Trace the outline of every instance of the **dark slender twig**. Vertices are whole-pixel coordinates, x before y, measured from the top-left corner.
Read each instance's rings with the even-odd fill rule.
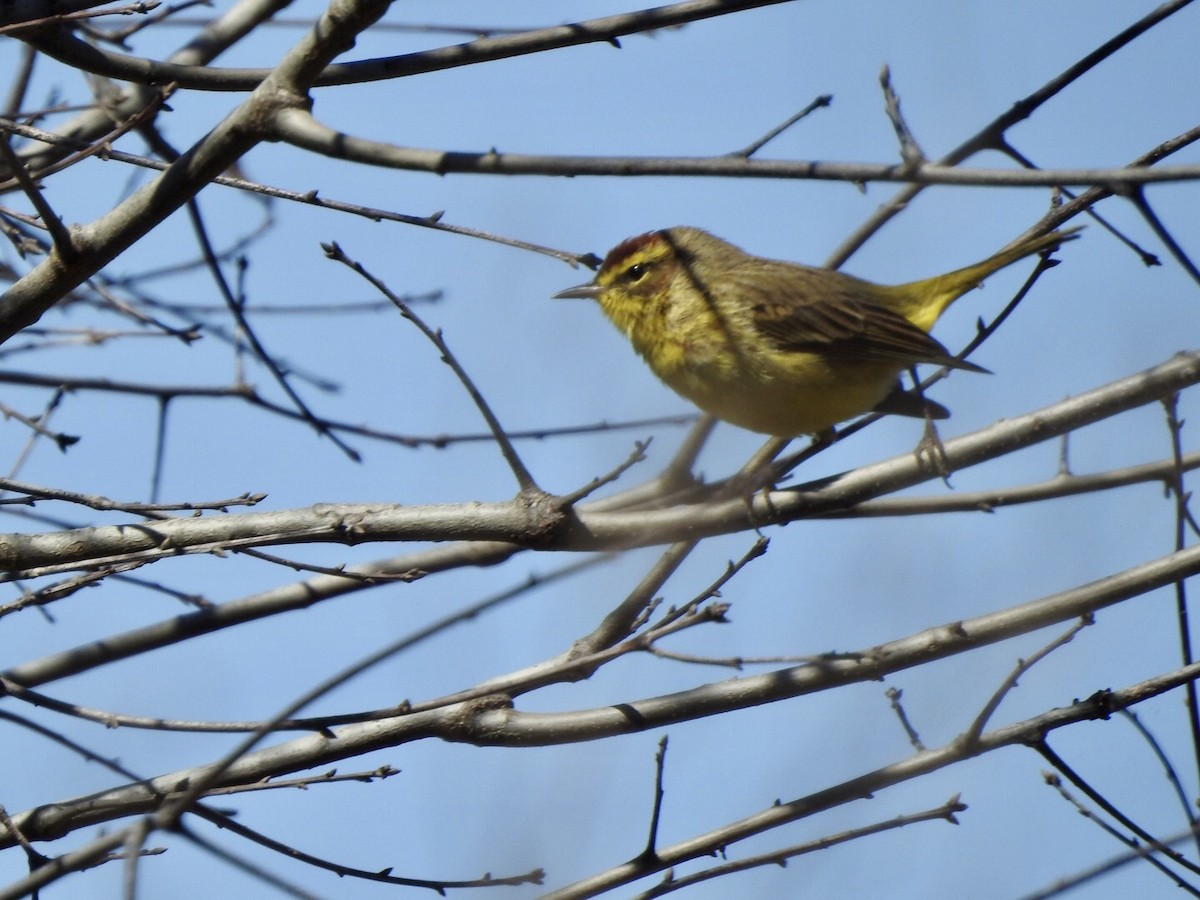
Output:
[[[6,359],[27,353],[62,348],[97,347],[102,345],[119,341],[142,339],[156,339],[174,336],[163,333],[153,333],[141,330],[122,329],[74,328],[45,328],[33,327],[22,331],[22,337],[28,339],[22,344],[12,339],[0,349],[0,359]]]
[[[121,136],[137,128],[158,114],[175,89],[171,85],[150,93],[149,100],[144,107],[117,125],[108,133],[93,141],[82,141],[38,129],[31,125],[23,125],[7,119],[0,119],[0,131],[32,138],[49,144],[74,148],[76,152],[47,166],[38,169],[30,175],[39,180],[66,169],[89,157],[98,155],[106,159],[117,159],[124,154],[112,149],[112,145]],[[6,181],[0,181],[0,192],[18,185],[18,170],[12,169],[13,177]],[[166,169],[166,163],[142,157],[153,168],[161,170]]]
[[[951,824],[959,824],[955,814],[968,810],[956,794],[942,806],[921,812],[901,815],[891,820],[845,831],[801,844],[721,864],[687,876],[676,878],[673,871],[669,871],[661,883],[636,896],[632,900],[649,900],[680,890],[692,887],[698,883],[768,865],[785,866],[790,858],[825,849],[872,835],[926,821],[943,820]]]
[[[518,483],[521,494],[548,496],[538,485],[518,454],[509,437],[483,396],[450,349],[440,331],[430,328],[401,297],[390,290],[383,282],[368,271],[359,263],[349,258],[335,242],[322,244],[327,257],[346,266],[369,282],[395,305],[403,317],[412,322],[439,351],[443,361],[451,368],[479,411]]]
[[[1157,257],[1137,244],[1122,231],[1096,210],[1095,206],[1089,206],[1084,213],[1087,217],[1098,224],[1108,233],[1127,246],[1136,253],[1146,266],[1157,266],[1162,264]],[[1005,135],[1000,141],[996,149],[1029,170],[1040,168],[1030,159],[1015,148]],[[1055,190],[1069,200],[1077,200],[1077,195],[1065,187],[1057,186]]]
[[[60,258],[68,263],[76,257],[77,251],[70,233],[26,168],[24,163],[12,148],[7,134],[0,137],[0,155],[16,181],[38,213],[42,223],[49,233]]]
[[[1110,875],[1122,867],[1141,861],[1152,850],[1140,844],[1125,852],[1115,856],[1074,875],[1059,879],[1051,886],[1022,896],[1019,900],[1048,900],[1065,895],[1072,890],[1089,882]],[[1186,831],[1163,840],[1164,844],[1171,846],[1196,839],[1195,832]]]
[[[770,543],[769,539],[759,535],[751,546],[736,562],[731,560],[727,563],[725,571],[716,580],[686,603],[670,610],[656,623],[654,627],[661,627],[690,614],[701,605],[711,599],[720,598],[722,589],[751,562],[765,556]]]
[[[626,640],[585,655],[580,655],[576,646],[570,654],[565,654],[557,659],[493,679],[472,688],[429,700],[412,702],[404,706],[403,714],[418,713],[483,699],[500,694],[515,698],[548,685],[581,680],[613,660],[635,653],[652,651],[655,643],[669,636],[700,625],[723,621],[727,606],[719,603],[712,603],[693,611],[690,615],[673,619],[665,625],[656,625],[638,633]],[[640,629],[658,601],[647,603],[631,630]],[[371,721],[380,717],[374,712]]]
[[[1200,875],[1200,866],[1190,861],[1180,853],[1165,845],[1123,813],[1095,789],[1042,740],[1030,744],[1052,767],[1118,823],[1154,850],[1163,854],[1177,864],[1196,875]],[[1147,855],[1146,859],[1174,880],[1178,886],[1187,890],[1194,896],[1200,897],[1200,889],[1190,887],[1178,876],[1151,855]],[[1135,842],[1121,834],[1097,817],[1090,817],[1106,831],[1128,846],[1133,846]]]
[[[99,300],[96,305],[109,308],[141,325],[148,325],[165,335],[179,339],[183,344],[188,345],[200,339],[205,326],[195,323],[188,323],[182,328],[171,326],[157,318],[118,297],[99,273],[86,281],[89,290],[94,291]],[[217,334],[218,330],[210,326],[206,331],[210,334]],[[81,302],[94,302],[89,298],[81,298]],[[78,292],[72,292],[72,297],[78,297]]]
[[[185,0],[171,4],[166,8],[137,20],[122,28],[100,28],[92,26],[89,34],[97,38],[127,50],[127,39],[140,31],[153,26],[161,27],[179,24],[183,21],[190,21],[192,26],[205,30],[210,29],[220,21],[219,17],[203,19],[180,15],[193,8],[208,6],[208,0]],[[277,24],[275,18],[270,17],[256,23],[255,30],[268,28]],[[309,20],[309,27],[315,24],[316,18]]]
[[[1154,855],[1153,850],[1162,850],[1174,858],[1180,856],[1165,844],[1156,841],[1148,847],[1144,847],[1136,840],[1129,837],[1094,813],[1078,800],[1063,786],[1061,777],[1055,773],[1043,772],[1046,783],[1058,791],[1061,797],[1073,806],[1077,812],[1127,848],[1136,852],[1140,851],[1140,858],[1169,879],[1179,888],[1194,897],[1200,897],[1200,889],[1191,885]]]
[[[1114,710],[1141,702],[1180,685],[1186,679],[1198,677],[1196,665],[1115,691],[1099,691],[1090,698],[985,733],[976,747],[970,751],[956,743],[917,754],[787,802],[780,802],[740,820],[683,839],[671,845],[658,845],[654,867],[638,864],[637,860],[619,864],[546,894],[544,900],[564,900],[596,896],[684,862],[726,851],[733,843],[863,797],[875,795],[887,787],[907,781],[1004,746],[1023,745],[1034,746],[1051,731],[1085,719],[1107,718]]]
[[[601,261],[592,253],[574,254],[530,242],[443,221],[443,212],[420,216],[319,197],[317,190],[301,191],[290,190],[228,175],[220,175],[211,179],[210,183],[261,195],[268,198],[281,199],[379,221],[390,221],[488,241],[558,259],[574,267],[580,265],[595,268]],[[170,164],[159,160],[110,148],[106,143],[80,141],[0,117],[0,131],[23,136],[49,145],[74,148],[84,155],[92,155],[103,151],[105,160],[125,163],[157,171],[165,171]],[[109,141],[119,134],[137,127],[159,109],[159,105],[152,104],[101,141]],[[42,177],[74,163],[77,159],[73,157],[38,171],[37,176]],[[162,98],[156,96],[156,103],[161,104]],[[8,185],[0,182],[0,191]]]
[[[197,812],[198,816],[253,843],[286,857],[345,878],[393,885],[424,888],[444,896],[446,889],[457,889],[542,884],[546,873],[540,868],[510,876],[495,876],[488,874],[479,879],[457,880],[434,880],[405,877],[392,874],[393,868],[389,866],[381,869],[369,870],[343,864],[300,850],[295,846],[269,837],[229,816],[201,807]],[[196,838],[195,834],[189,830],[189,836]]]
[[[451,24],[419,23],[408,23],[381,21],[372,26],[372,31],[380,33],[446,34],[480,38],[493,36],[524,33],[530,29],[485,25],[474,26]],[[275,16],[259,25],[264,29],[275,28],[307,29],[312,27],[315,21],[313,17],[291,16]],[[215,21],[212,17],[182,15],[163,19],[161,25],[192,28],[209,26]],[[203,5],[203,0],[191,4],[183,4],[184,8],[194,5]]]
[[[19,37],[24,33],[47,26],[53,26],[68,23],[79,23],[91,19],[115,15],[147,14],[161,6],[161,0],[135,0],[135,2],[121,6],[92,10],[82,10],[66,13],[45,16],[20,22],[0,26],[0,34]]]
[[[470,42],[390,57],[327,65],[320,73],[314,73],[314,87],[388,80],[548,51],[600,42],[618,47],[620,37],[664,29],[782,3],[788,0],[689,0],[683,2],[510,34],[480,38]],[[73,68],[136,83],[153,84],[178,83],[181,87],[205,90],[241,91],[254,90],[270,73],[269,69],[219,69],[214,67],[173,64],[103,51],[67,34],[40,32],[25,38],[43,51]]]
[[[47,428],[53,414],[59,407],[63,399],[64,391],[62,387],[58,386],[54,390],[45,407],[45,411],[36,418],[37,427],[33,427],[28,439],[9,469],[10,475],[16,474],[25,465],[38,441],[41,437],[48,437],[55,441],[60,451],[65,452],[66,448],[78,441],[71,436],[65,435],[57,436]]]
[[[275,778],[250,784],[237,785],[215,788],[209,793],[210,797],[230,796],[251,793],[278,791],[305,790],[313,786],[352,782],[370,784],[388,779],[400,774],[401,770],[386,763],[371,771],[341,772],[335,768],[313,775],[294,778]]]
[[[977,324],[975,336],[954,357],[960,360],[966,360],[997,331],[1025,299],[1033,288],[1047,271],[1059,265],[1059,261],[1053,258],[1050,251],[1039,256],[1035,266],[1021,286],[1005,306],[986,323],[980,318]],[[950,375],[950,368],[942,367],[920,382],[919,389],[924,391]]]
[[[919,734],[911,723],[900,701],[903,693],[899,688],[889,687],[885,693],[890,702],[891,706],[907,736],[911,745],[918,751],[923,751],[927,749],[921,740]]]
[[[1197,837],[1197,830],[1200,823],[1197,819],[1193,805],[1183,785],[1175,766],[1173,765],[1161,743],[1133,710],[1126,709],[1120,711],[1120,716],[1130,723],[1147,744],[1163,768],[1165,776],[1172,789],[1189,824],[1188,831],[1194,841]]]
[[[241,382],[230,385],[203,385],[142,383],[109,379],[0,370],[0,383],[36,386],[70,391],[94,391],[141,395],[156,398],[235,398],[273,414],[303,422],[303,416],[294,409],[263,398],[252,385]],[[459,443],[477,443],[494,440],[494,435],[485,432],[432,435],[405,435],[340,420],[325,419],[326,426],[341,432],[408,447],[430,447],[441,449]],[[521,430],[507,433],[511,439],[534,440],[620,430],[642,430],[655,426],[683,426],[697,421],[695,413],[615,422],[603,421],[587,424]]]
[[[326,900],[323,896],[312,892],[300,885],[294,883],[237,853],[199,834],[184,821],[174,829],[174,833],[185,839],[196,847],[224,863],[287,896],[303,900]],[[200,817],[211,821],[223,828],[236,821],[231,818],[199,806],[192,810]],[[248,829],[244,826],[228,829],[242,837],[249,838]]]
[[[249,343],[258,361],[266,367],[282,390],[286,393],[300,415],[318,434],[327,437],[353,462],[361,462],[361,454],[344,442],[325,420],[315,415],[293,386],[288,375],[261,341],[245,314],[245,297],[234,292],[225,276],[196,199],[192,197],[186,204],[194,233],[212,278],[242,334]],[[170,163],[176,162],[181,156],[162,135],[160,131],[149,123],[140,127],[140,133],[157,153]]]
[[[462,153],[451,156],[439,149],[418,150],[379,143],[365,161],[416,171],[573,177],[581,176],[712,177],[781,180],[815,180],[855,183],[898,183],[920,188],[936,185],[1040,188],[1045,187],[1060,189],[1062,185],[1102,186],[1107,196],[1130,185],[1194,181],[1200,177],[1200,165],[1150,166],[1138,163],[1106,168],[1049,169],[977,168],[928,162],[907,170],[890,163],[744,159],[726,154],[707,157],[570,156],[497,153]],[[600,260],[593,254],[575,254],[441,221],[443,211],[425,215],[412,215],[340,201],[326,201],[315,190],[295,191],[230,176],[216,176],[209,183],[370,218],[396,222],[474,237],[557,258],[571,265],[599,266]],[[0,130],[56,146],[87,148],[89,144],[0,117]],[[104,159],[160,171],[168,167],[160,161],[123,151],[106,151]],[[325,144],[304,147],[317,153]]]
[[[755,141],[740,150],[734,152],[729,155],[748,159],[785,131],[815,111],[830,106],[833,100],[832,95],[827,94],[819,96],[799,111]]]
[[[656,857],[655,848],[657,844],[658,831],[665,792],[663,785],[664,778],[666,753],[668,744],[668,735],[663,735],[659,742],[655,758],[655,778],[654,793],[647,842],[638,859],[652,862]]]
[[[1164,3],[1068,67],[1031,94],[1019,100],[940,160],[938,164],[953,168],[981,150],[1002,148],[1007,129],[1030,116],[1040,107],[1096,66],[1144,33],[1188,5],[1193,0],[1172,0]],[[838,268],[872,235],[909,205],[925,185],[911,184],[896,193],[849,236],[842,243],[826,261],[827,266]],[[1051,186],[1060,186],[1071,182],[1056,178]]]
[[[111,577],[117,580],[123,579],[121,574],[139,568],[141,564],[130,564],[109,566],[89,571],[65,580],[42,587],[34,591],[23,590],[21,595],[14,601],[0,605],[0,618],[30,608],[37,608],[52,623],[53,618],[45,607],[50,604],[72,596],[84,588],[96,585]],[[200,608],[204,605],[195,598],[178,597]],[[141,581],[129,579],[136,584]]]
[[[170,397],[160,397],[158,401],[158,413],[155,425],[155,442],[153,462],[151,470],[149,498],[152,504],[157,504],[159,500],[163,475],[166,463],[166,452],[168,425],[168,419],[171,402]]]
[[[59,389],[54,394],[48,406],[46,413],[36,417],[29,417],[12,408],[6,404],[0,403],[0,416],[16,420],[37,434],[47,438],[54,442],[62,452],[80,440],[80,436],[51,431],[45,426],[48,414],[61,402],[63,392]]]
[[[1174,466],[1170,479],[1165,482],[1169,496],[1174,498],[1175,529],[1174,546],[1181,548],[1185,546],[1188,523],[1195,529],[1196,525],[1189,508],[1190,494],[1185,490],[1182,439],[1183,422],[1178,416],[1178,394],[1172,394],[1163,401]],[[1181,580],[1174,584],[1177,626],[1181,658],[1186,666],[1194,660],[1190,622],[1190,613],[1185,582]],[[1196,685],[1193,681],[1186,686],[1186,705],[1192,748],[1193,762],[1200,773],[1200,699]],[[1194,813],[1189,808],[1189,824],[1195,827],[1197,821]],[[1196,833],[1197,847],[1200,851],[1200,833]]]
[[[1147,200],[1143,189],[1137,188],[1131,188],[1124,194],[1139,212],[1154,232],[1167,247],[1170,253],[1189,276],[1200,285],[1200,270],[1164,225]]]
[[[99,723],[107,727],[121,727],[169,731],[208,733],[241,733],[257,731],[263,727],[263,721],[230,721],[218,722],[192,721],[133,715],[88,707],[55,698],[5,679],[1,685],[14,698],[70,716]],[[453,613],[414,633],[405,636],[377,653],[371,665],[406,651],[435,636],[443,634],[454,626],[474,619],[535,589],[550,585],[607,562],[609,557],[599,555],[579,560],[543,574],[531,573],[522,581]],[[310,731],[326,733],[335,726],[390,718],[413,711],[416,707],[406,701],[400,705],[386,709],[307,718],[290,718],[275,722],[274,731]],[[462,702],[462,697],[457,695],[451,700],[442,699],[423,705],[420,709],[433,709],[451,702]]]
[[[698,545],[700,541],[682,541],[671,545],[663,552],[638,584],[615,608],[605,615],[600,624],[588,634],[575,642],[568,656],[572,658],[584,657],[601,651],[626,639],[636,628],[661,587]]]
[[[345,563],[329,566],[323,566],[311,563],[306,563],[253,549],[241,549],[237,553],[287,568],[297,572],[308,572],[359,581],[367,587],[390,582],[411,583],[425,577],[426,573],[417,570],[395,573],[373,573],[367,574],[356,572]]]
[[[28,876],[9,883],[0,892],[0,898],[7,900],[29,897],[38,898],[38,888],[46,886],[72,873],[86,870],[121,857],[115,851],[124,844],[128,829],[122,829],[115,832],[104,834],[81,847],[48,860],[45,864],[32,870]]]

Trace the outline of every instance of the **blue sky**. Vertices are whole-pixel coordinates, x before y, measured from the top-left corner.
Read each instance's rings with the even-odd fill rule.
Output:
[[[877,81],[887,63],[908,121],[927,154],[937,158],[1151,8],[1153,4],[903,2],[864,4],[792,3],[643,36],[407,79],[316,92],[316,117],[349,133],[418,148],[572,154],[711,155],[740,149],[823,93],[835,100],[763,149],[762,158],[892,162],[898,153]],[[1174,520],[1157,484],[982,514],[799,523],[768,531],[772,549],[724,590],[732,624],[689,632],[672,649],[719,656],[803,655],[856,649],[1042,596],[1171,552]],[[345,785],[230,799],[246,823],[338,861],[420,877],[464,878],[545,866],[555,887],[637,855],[644,840],[658,731],[590,745],[505,751],[426,742],[372,755],[345,770],[393,764],[404,772],[380,785]],[[281,203],[245,277],[250,306],[369,300],[367,285],[322,257],[319,242],[333,240],[399,291],[444,291],[422,314],[440,328],[507,428],[520,429],[675,415],[690,408],[657,382],[593,305],[548,298],[588,276],[553,260],[495,244]],[[276,144],[257,147],[243,162],[251,179],[418,216],[444,209],[446,221],[578,252],[602,252],[631,234],[675,224],[699,225],[760,255],[818,263],[895,191],[890,185],[670,178],[442,177],[340,164]],[[691,897],[1019,897],[1121,849],[1043,785],[1033,751],[1010,748],[731,848],[737,858],[964,797],[962,825],[922,824],[697,888]],[[909,748],[883,693],[896,685],[926,743],[938,746],[962,731],[1013,666],[1059,633],[1049,630],[888,679],[671,728],[662,837],[671,842],[907,756]],[[975,359],[995,375],[955,374],[933,395],[955,413],[941,432],[950,438],[1118,379],[1197,345],[1197,290],[1127,202],[1107,200],[1100,211],[1165,263],[1151,269],[1094,223]],[[565,556],[523,554],[504,566],[375,589],[54,684],[50,692],[84,705],[174,718],[257,719],[376,647],[498,590],[570,562]],[[353,439],[365,462],[356,465],[305,429],[226,402],[178,401],[171,405],[163,499],[207,499],[265,490],[269,509],[338,501],[451,502],[506,499],[516,489],[497,450],[485,443],[413,450]],[[1195,124],[1197,11],[1189,8],[1114,56],[1009,133],[1012,144],[1044,167],[1118,166]],[[304,393],[321,413],[412,434],[479,432],[483,423],[432,347],[408,324],[387,313],[371,316],[258,316],[260,334],[280,357],[339,382],[339,394]],[[643,549],[462,626],[367,674],[320,702],[317,711],[372,708],[455,690],[562,652],[635,585],[657,553]],[[983,259],[1038,219],[1051,201],[1047,189],[930,188],[848,262],[846,271],[879,281],[908,281]],[[1013,721],[1174,667],[1173,596],[1163,591],[1122,604],[1021,680],[996,721]],[[67,397],[53,424],[85,439],[65,456],[41,445],[17,476],[23,480],[133,500],[145,496],[158,407],[149,400],[80,393]],[[1123,722],[1068,728],[1051,743],[1146,826],[1166,834],[1184,826],[1155,761]],[[19,662],[178,613],[164,597],[110,585],[61,605],[52,624],[31,612],[4,620],[8,658]],[[237,360],[214,339],[186,350],[156,339],[12,358],[11,368],[211,384],[230,380]],[[648,460],[621,483],[658,472],[686,432],[667,427],[519,444],[526,463],[546,489],[567,492],[622,462],[636,438],[654,437]],[[524,697],[522,709],[569,710],[652,696],[730,677],[728,670],[632,657],[585,681]],[[1149,407],[1080,431],[1069,444],[1072,467],[1085,473],[1163,458],[1170,450],[1159,407]],[[5,739],[29,764],[0,798],[9,811],[109,785],[109,775],[18,731]],[[632,9],[612,4],[405,3],[386,20],[536,27]],[[146,775],[195,764],[219,754],[231,741],[55,724]],[[168,856],[144,863],[145,896],[270,896],[266,889],[170,838]],[[178,559],[153,575],[221,602],[295,580],[295,574],[246,559]],[[48,195],[67,221],[86,222],[108,208],[128,185],[115,164],[94,161],[48,181]],[[912,451],[921,423],[886,419],[801,470],[805,480]],[[1016,265],[958,303],[934,333],[955,350],[1018,289],[1029,267]],[[1056,473],[1060,447],[1053,442],[953,476],[951,492],[1040,481]],[[708,540],[663,590],[667,602],[685,602],[751,546],[753,535]],[[181,148],[205,133],[240,97],[179,93],[163,127]],[[113,264],[114,274],[192,257],[186,222],[180,215]],[[227,242],[259,224],[260,203],[214,186],[200,197],[209,226]],[[1146,194],[1176,239],[1196,253],[1196,184],[1161,184]],[[732,473],[761,440],[721,425],[700,462],[710,478]],[[1170,694],[1138,711],[1188,772],[1180,697]],[[395,889],[338,880],[267,860],[323,897],[393,897]],[[455,40],[382,31],[365,34],[348,58],[398,54]],[[298,547],[295,556],[323,566],[380,559],[406,547]],[[300,33],[279,28],[218,62],[269,66]],[[1167,881],[1135,866],[1081,896],[1146,896]],[[160,290],[175,301],[220,302],[202,274],[163,280]],[[186,38],[184,29],[158,29],[134,40],[132,53],[162,56]],[[120,871],[114,867],[75,878],[94,896],[115,896]],[[73,326],[114,320],[71,309],[46,323]],[[13,389],[6,402],[35,410],[44,394]],[[35,85],[80,87],[46,65]],[[4,442],[13,461],[25,434],[7,421]],[[2,882],[20,877],[20,859],[0,859]],[[248,377],[276,397],[269,375],[251,365]],[[298,3],[288,15],[315,15],[320,4]],[[1200,423],[1194,391],[1180,409]],[[949,489],[931,482],[913,493],[941,495]],[[1009,165],[993,153],[975,164]]]

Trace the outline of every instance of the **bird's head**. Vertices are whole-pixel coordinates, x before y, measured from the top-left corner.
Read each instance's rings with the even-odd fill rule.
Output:
[[[592,282],[567,289],[554,295],[557,299],[596,299],[608,311],[610,306],[645,302],[665,293],[680,265],[678,247],[671,237],[673,229],[649,232],[623,241],[608,253]]]
[[[730,255],[741,256],[741,250],[699,229],[681,226],[645,233],[625,240],[609,252],[592,282],[555,293],[554,298],[596,299],[612,322],[638,344],[639,332],[657,332],[673,303],[696,293],[696,288],[703,290],[708,278]]]

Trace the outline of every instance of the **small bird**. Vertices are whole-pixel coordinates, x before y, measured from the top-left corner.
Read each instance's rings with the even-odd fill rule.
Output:
[[[1076,237],[1076,228],[1027,239],[977,264],[928,279],[892,286],[880,285],[836,271],[754,256],[698,228],[679,226],[630,237],[610,251],[592,282],[555,293],[554,298],[594,299],[663,382],[706,412],[749,430],[782,437],[822,433],[842,421],[870,411],[943,419],[949,411],[915,393],[901,391],[898,374],[920,362],[974,371],[988,371],[955,357],[928,333],[947,306],[996,271],[1032,254],[1047,252]]]

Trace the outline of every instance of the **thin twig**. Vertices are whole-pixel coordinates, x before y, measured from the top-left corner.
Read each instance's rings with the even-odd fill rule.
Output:
[[[842,844],[868,836],[926,821],[943,820],[951,824],[959,824],[955,814],[968,810],[956,795],[941,806],[921,812],[901,815],[890,820],[837,833],[808,842],[726,863],[680,878],[675,877],[673,870],[669,870],[661,883],[640,894],[634,896],[634,900],[650,900],[710,880],[764,866],[785,866],[791,858]]]
[[[665,769],[665,761],[668,742],[668,735],[663,735],[658,744],[658,748],[655,757],[655,778],[654,793],[647,842],[639,857],[650,861],[654,860],[663,801],[665,794],[663,785]]]
[[[1122,825],[1147,844],[1147,851],[1143,858],[1181,888],[1193,896],[1200,897],[1200,890],[1190,885],[1149,852],[1157,851],[1165,855],[1177,864],[1196,874],[1200,874],[1199,867],[1140,827],[1114,807],[1051,750],[1044,741],[1034,745],[1034,749],[1041,753],[1054,768]],[[1128,837],[1089,810],[1064,788],[1059,774],[1044,773],[1045,782],[1052,787],[1082,815],[1128,848],[1138,848],[1138,841]]]
[[[884,94],[886,113],[892,125],[899,143],[900,156],[906,168],[915,168],[926,161],[926,157],[909,126],[901,113],[900,100],[892,85],[890,69],[886,64],[882,69],[880,77],[880,84]]]
[[[430,328],[403,298],[391,291],[384,282],[365,269],[361,264],[349,258],[336,242],[321,244],[327,257],[346,266],[369,282],[395,305],[403,317],[411,321],[438,350],[442,359],[452,370],[468,394],[487,424],[492,435],[514,476],[523,495],[546,495],[538,485],[518,454],[509,437],[483,396],[450,349],[440,331]]]
[[[923,751],[927,749],[921,740],[919,734],[911,723],[901,702],[903,692],[895,687],[889,687],[885,693],[895,714],[906,734],[911,745],[918,751]]]
[[[688,615],[708,600],[720,598],[722,589],[751,562],[765,556],[770,543],[769,539],[759,535],[749,549],[736,561],[728,561],[724,572],[707,587],[682,606],[670,609],[659,621],[655,623],[655,627],[662,627],[681,617]]]
[[[68,263],[75,259],[77,251],[70,233],[31,176],[24,163],[12,148],[7,134],[0,138],[0,154],[14,178],[38,213],[42,223],[50,234],[60,259]]]
[[[1140,188],[1132,187],[1124,194],[1141,214],[1143,218],[1150,226],[1153,231],[1166,246],[1171,254],[1192,280],[1200,284],[1200,270],[1164,225],[1149,203],[1145,196],[1145,192]]]
[[[958,739],[968,747],[977,742],[989,721],[1003,700],[1017,685],[1019,678],[1056,650],[1069,643],[1084,628],[1094,624],[1094,616],[1085,615],[1064,633],[1026,659],[1020,659],[1014,668],[988,700],[976,718],[968,728]]]
[[[1170,478],[1164,482],[1169,496],[1174,498],[1174,512],[1175,524],[1174,547],[1185,547],[1188,524],[1195,530],[1197,525],[1189,509],[1190,494],[1185,490],[1182,439],[1183,422],[1178,416],[1178,393],[1164,399],[1163,404],[1171,446],[1173,469]],[[1194,660],[1191,635],[1190,614],[1185,581],[1181,580],[1175,583],[1176,619],[1181,657],[1187,665]],[[1200,772],[1200,699],[1195,682],[1186,685],[1186,705],[1193,761]],[[1196,818],[1189,809],[1189,822],[1195,828]],[[1197,846],[1200,851],[1200,833],[1197,833]]]
[[[288,374],[266,348],[245,315],[245,298],[234,294],[225,276],[210,238],[197,200],[193,197],[187,201],[186,206],[196,238],[214,283],[223,298],[241,333],[250,344],[257,358],[267,369],[292,402],[302,418],[320,435],[327,437],[353,462],[361,462],[361,454],[344,442],[325,420],[315,415],[292,385]],[[172,163],[180,159],[180,155],[162,135],[158,129],[146,123],[139,131],[160,156]]]
[[[959,169],[959,164],[982,150],[1002,148],[1005,135],[1009,128],[1029,117],[1039,108],[1113,54],[1159,23],[1190,4],[1193,0],[1170,0],[1155,9],[1065,69],[1031,94],[1021,99],[939,160],[938,165],[952,170]],[[896,193],[849,236],[842,243],[826,261],[826,265],[837,269],[871,236],[909,205],[928,184],[912,183]],[[1081,183],[1069,178],[1054,177],[1047,182],[1047,186],[1056,187]]]
[[[1163,768],[1165,776],[1172,789],[1189,824],[1189,833],[1194,840],[1198,838],[1197,829],[1199,824],[1192,803],[1183,785],[1178,772],[1160,742],[1134,711],[1126,709],[1119,712],[1120,716],[1130,723],[1147,744]]]
[[[604,475],[594,478],[587,484],[570,493],[561,496],[559,500],[567,506],[571,506],[585,499],[599,489],[618,480],[622,475],[636,465],[646,460],[645,452],[653,439],[648,437],[645,441],[635,441],[634,449],[623,462]]]
[[[36,485],[0,477],[0,490],[20,493],[37,500],[60,501],[75,504],[99,511],[119,511],[147,515],[172,512],[226,511],[232,507],[254,507],[268,496],[264,493],[244,493],[236,497],[212,501],[169,503],[148,503],[117,501],[98,495],[93,495]]]
[[[733,152],[729,155],[748,159],[789,128],[803,119],[818,109],[829,107],[833,100],[832,95],[826,94],[819,96],[799,111],[755,141],[740,150]]]

